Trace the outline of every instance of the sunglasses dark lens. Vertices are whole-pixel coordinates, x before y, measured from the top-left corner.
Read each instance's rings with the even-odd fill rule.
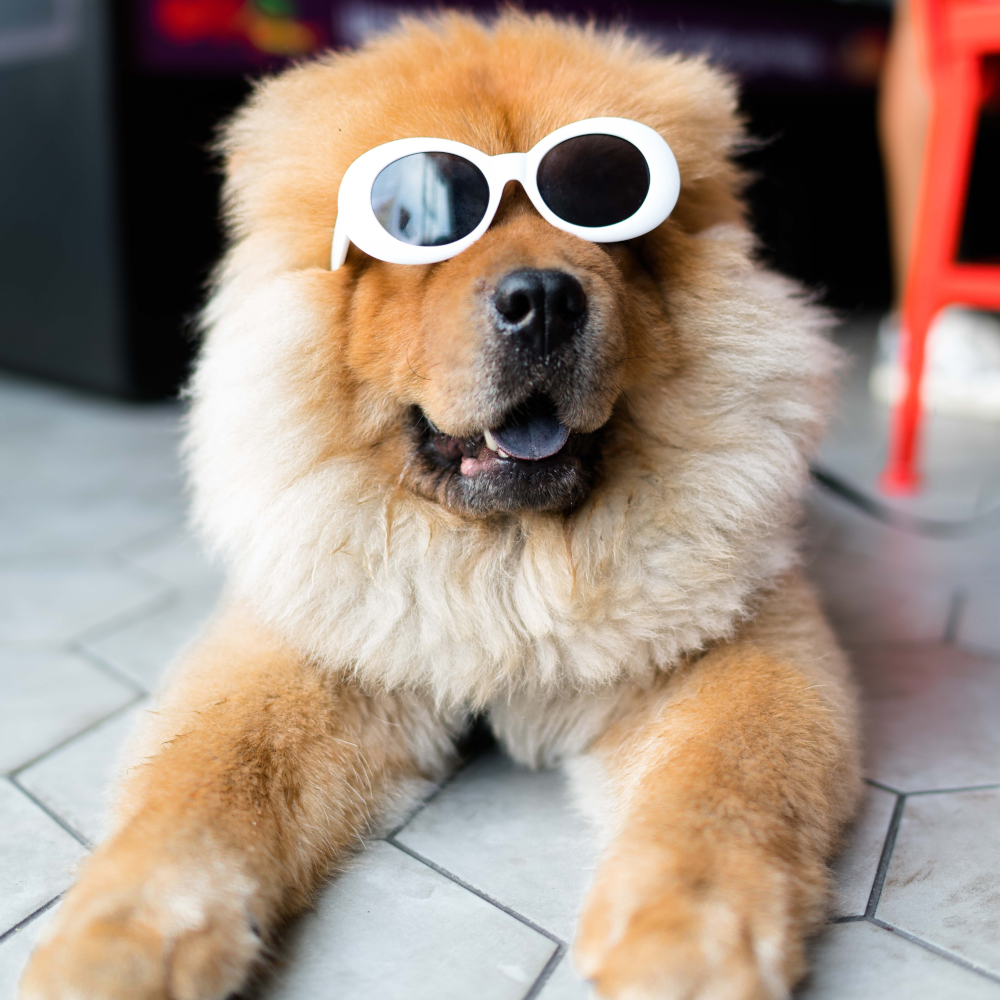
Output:
[[[569,139],[552,148],[541,160],[536,177],[539,192],[546,205],[560,218],[574,225],[589,227],[607,226],[627,219],[639,209],[648,194],[650,183],[649,169],[645,159],[637,147],[621,137],[601,134],[588,134]]]
[[[440,246],[460,240],[474,230],[484,217],[489,203],[489,185],[483,173],[472,163],[463,157],[443,152],[425,152],[408,155],[392,162],[379,173],[371,189],[371,203],[375,216],[388,233],[404,243],[420,246]]]

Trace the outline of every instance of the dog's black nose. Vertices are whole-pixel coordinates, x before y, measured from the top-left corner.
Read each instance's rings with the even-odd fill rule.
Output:
[[[579,281],[567,273],[556,270],[522,269],[507,274],[499,283],[492,299],[497,312],[497,327],[501,332],[517,338],[536,354],[545,357],[575,334],[580,327],[586,311],[586,296]]]

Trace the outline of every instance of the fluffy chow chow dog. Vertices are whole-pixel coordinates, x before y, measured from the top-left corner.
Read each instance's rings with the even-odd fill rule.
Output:
[[[215,621],[177,667],[137,740],[119,792],[115,833],[90,858],[23,979],[22,1000],[214,1000],[240,987],[274,934],[368,833],[397,818],[453,766],[456,741],[478,714],[514,758],[531,766],[565,764],[577,797],[598,824],[604,851],[580,919],[574,962],[602,998],[781,998],[804,971],[803,940],[823,918],[828,862],[858,794],[855,706],[845,663],[797,567],[794,524],[837,359],[824,337],[824,320],[790,283],[755,263],[730,154],[740,138],[732,84],[698,60],[662,55],[622,36],[509,13],[489,27],[455,15],[408,25],[354,53],[327,56],[263,82],[224,132],[231,245],[206,314],[207,337],[193,382],[188,452],[197,525],[229,570],[228,595]],[[508,173],[425,150],[417,179],[396,165],[344,204],[330,268],[341,178],[358,157],[391,141],[422,136],[466,145],[485,158],[529,151],[558,128],[596,117],[626,119],[635,138],[583,143],[528,169],[522,156],[492,161]],[[670,215],[667,195],[647,232],[617,242],[586,237],[636,209],[670,171],[650,168],[666,142],[676,158],[681,190]],[[391,236],[381,257],[358,246],[375,224]],[[422,184],[422,203],[399,193]]]

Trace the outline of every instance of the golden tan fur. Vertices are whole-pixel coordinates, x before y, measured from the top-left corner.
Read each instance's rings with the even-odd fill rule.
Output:
[[[823,423],[836,356],[822,335],[826,320],[787,282],[755,264],[730,155],[740,138],[732,86],[701,61],[659,56],[636,41],[510,13],[490,28],[459,16],[412,24],[354,54],[329,56],[264,82],[226,130],[227,202],[233,241],[206,314],[207,338],[194,380],[189,446],[196,524],[229,570],[230,592],[219,619],[173,676],[137,743],[120,792],[117,830],[89,861],[22,983],[23,1000],[220,999],[244,981],[271,935],[364,835],[398,814],[451,765],[455,736],[481,711],[513,757],[533,765],[566,762],[579,798],[603,831],[607,850],[581,921],[577,965],[605,998],[780,998],[803,971],[802,940],[823,915],[827,863],[858,789],[854,700],[842,657],[796,570],[794,523],[810,453]],[[433,267],[390,266],[351,249],[344,269],[326,270],[340,175],[361,152],[390,139],[420,134],[464,141],[490,154],[526,149],[557,126],[599,114],[635,118],[661,131],[677,154],[683,186],[676,211],[659,229],[626,245],[592,245],[548,226],[512,184],[488,233],[464,253]],[[587,344],[559,412],[576,433],[601,432],[598,476],[584,499],[564,510],[473,511],[459,501],[454,477],[430,475],[417,459],[410,416],[417,408],[448,436],[474,434],[503,417],[485,295],[508,270],[557,267],[579,280],[588,300]]]

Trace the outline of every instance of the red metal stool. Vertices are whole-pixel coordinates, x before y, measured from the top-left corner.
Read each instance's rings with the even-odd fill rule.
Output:
[[[1000,265],[957,262],[970,169],[981,108],[996,80],[983,58],[1000,52],[1000,0],[911,0],[916,29],[927,57],[931,88],[931,108],[922,171],[919,201],[902,307],[902,355],[908,374],[905,394],[893,413],[887,466],[881,479],[886,493],[909,494],[918,491],[920,479],[916,466],[921,405],[920,391],[928,328],[938,311],[951,303],[987,308],[1000,308]]]

